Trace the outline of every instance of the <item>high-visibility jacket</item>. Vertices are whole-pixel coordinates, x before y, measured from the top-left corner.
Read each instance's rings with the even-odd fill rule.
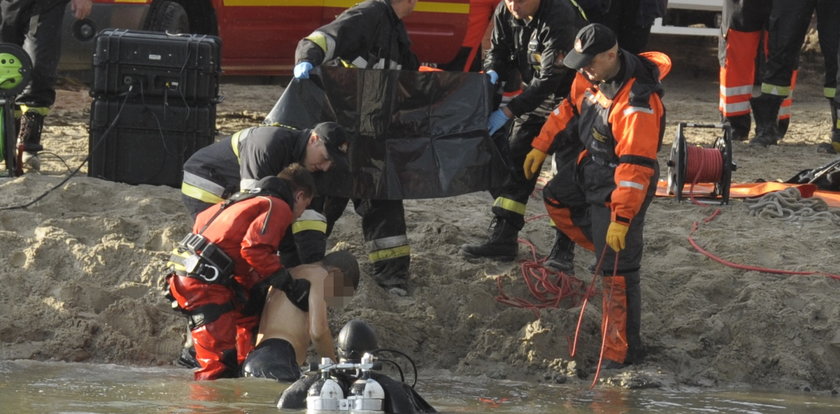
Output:
[[[610,206],[612,215],[611,220],[629,224],[641,208],[647,193],[656,190],[649,188],[651,179],[656,172],[657,154],[665,130],[665,110],[661,100],[662,91],[660,80],[670,69],[670,59],[660,52],[647,52],[638,56],[622,51],[619,56],[622,66],[621,71],[614,79],[594,85],[583,75],[579,73],[574,80],[569,99],[565,100],[552,112],[538,136],[532,141],[532,146],[544,152],[550,152],[556,137],[578,137],[584,148],[579,154],[578,161],[590,160],[602,167],[599,177],[586,176],[587,199],[602,202]],[[559,134],[568,127],[577,128],[576,133]]]
[[[307,130],[298,131],[281,127],[261,126],[244,129],[223,140],[201,149],[192,155],[184,164],[184,180],[182,186],[182,194],[212,204],[220,202],[241,189],[249,189],[261,178],[277,174],[292,163],[303,161],[306,143],[311,131]]]
[[[343,65],[361,68],[417,70],[420,62],[411,50],[409,37],[402,20],[397,16],[388,0],[366,0],[344,11],[333,21],[317,29],[298,43],[295,53],[295,63],[309,62],[316,66],[328,62],[339,60]]]

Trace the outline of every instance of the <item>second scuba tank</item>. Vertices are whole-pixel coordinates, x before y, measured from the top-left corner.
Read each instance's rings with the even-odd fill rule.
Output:
[[[346,401],[344,398],[344,393],[338,382],[331,378],[329,372],[332,362],[329,358],[322,358],[321,365],[321,376],[309,389],[307,393],[306,403],[307,407],[307,414],[315,414],[338,413],[343,410],[346,411]]]
[[[349,391],[348,403],[351,414],[365,414],[384,413],[384,406],[385,392],[381,385],[375,380],[370,377],[370,371],[368,367],[372,366],[373,358],[371,354],[365,353],[362,359],[362,376],[352,384]]]

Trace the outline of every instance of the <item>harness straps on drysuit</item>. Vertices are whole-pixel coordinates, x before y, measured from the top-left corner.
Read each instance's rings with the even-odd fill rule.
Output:
[[[223,203],[218,210],[197,233],[191,233],[181,240],[176,248],[172,251],[168,265],[173,275],[196,278],[207,284],[221,284],[230,285],[236,291],[241,291],[242,287],[232,279],[235,264],[231,257],[215,244],[209,241],[202,234],[222,212],[233,204],[256,197],[269,195],[281,198],[293,209],[294,203],[294,198],[287,184],[275,175],[260,180],[258,186],[246,192],[236,193]],[[204,305],[190,311],[181,308],[174,299],[170,297],[173,301],[173,308],[187,315],[190,319],[190,329],[194,329],[217,319],[223,314],[234,309],[234,303]],[[308,307],[308,289],[305,300]],[[304,308],[296,303],[298,307]]]

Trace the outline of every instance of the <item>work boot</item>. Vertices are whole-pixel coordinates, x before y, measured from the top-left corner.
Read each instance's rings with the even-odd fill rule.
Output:
[[[545,267],[558,272],[562,272],[570,275],[574,273],[574,253],[575,243],[561,231],[555,228],[555,238],[554,243],[543,265]]]
[[[838,119],[840,119],[840,104],[833,99],[828,99],[831,107],[831,133],[830,142],[819,144],[818,149],[821,152],[832,154],[840,153],[840,123],[838,123]]]
[[[751,118],[749,114],[745,114],[743,115],[732,116],[724,118],[724,122],[729,124],[732,132],[731,139],[734,141],[743,141],[747,140],[751,127]]]
[[[398,296],[406,296],[409,292],[408,279],[409,281],[409,273],[410,257],[406,256],[374,262],[373,265],[373,278],[377,284],[387,291]]]
[[[18,145],[19,159],[24,167],[33,171],[40,171],[40,160],[38,156],[38,152],[43,150],[41,143],[41,136],[44,120],[44,116],[34,111],[27,111],[21,115],[21,123],[18,138]]]
[[[751,99],[751,104],[756,125],[755,131],[757,135],[748,143],[751,145],[765,147],[772,145],[776,145],[780,136],[778,128],[778,113],[784,96],[772,95],[763,93],[758,97]]]
[[[486,242],[479,244],[466,244],[461,247],[462,254],[468,257],[484,257],[491,258],[502,261],[513,261],[516,257],[518,250],[518,244],[517,239],[519,229],[512,225],[506,220],[502,218],[496,217],[490,225],[491,231],[489,238]]]

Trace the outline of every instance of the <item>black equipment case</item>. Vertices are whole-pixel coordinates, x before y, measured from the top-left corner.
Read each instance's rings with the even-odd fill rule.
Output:
[[[181,186],[184,161],[197,150],[212,143],[215,137],[215,105],[184,106],[180,105],[151,105],[117,99],[97,99],[92,102],[89,147],[90,160],[88,171],[89,176],[132,184],[144,184]]]
[[[196,150],[215,142],[216,105],[219,100],[220,56],[221,41],[214,36],[196,35],[170,35],[165,33],[108,29],[98,33],[94,55],[94,78],[91,94],[94,98],[91,108],[88,176],[132,184],[167,185],[180,188],[184,163]]]
[[[97,35],[93,58],[94,80],[91,92],[94,96],[121,94],[129,90],[133,85],[133,92],[141,93],[147,97],[166,97],[173,99],[201,102],[216,101],[218,94],[219,77],[221,72],[220,57],[221,40],[217,37],[208,35],[176,34],[118,29],[105,29]]]

